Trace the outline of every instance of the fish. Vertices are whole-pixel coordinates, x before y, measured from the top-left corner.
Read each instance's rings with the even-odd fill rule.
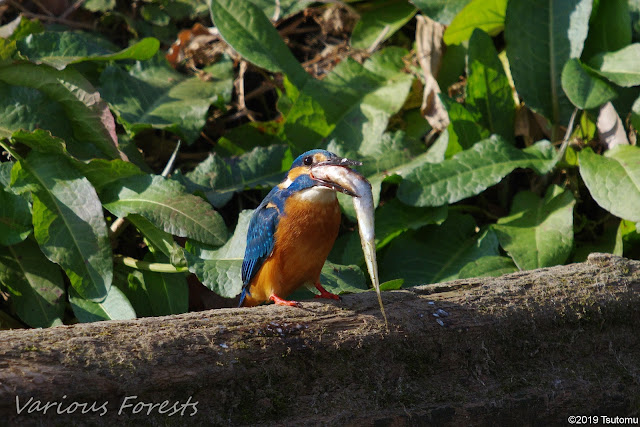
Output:
[[[311,175],[314,180],[322,181],[324,185],[352,196],[353,203],[356,213],[362,249],[369,274],[376,292],[381,312],[386,325],[388,323],[381,295],[376,254],[374,204],[371,184],[366,178],[356,171],[344,166],[336,165],[324,165],[320,163],[315,167],[311,167]]]

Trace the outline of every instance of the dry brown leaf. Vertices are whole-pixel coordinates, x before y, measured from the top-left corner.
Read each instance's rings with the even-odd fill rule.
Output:
[[[600,142],[609,149],[610,149],[617,145],[628,145],[629,142],[622,122],[611,102],[609,102],[600,108],[600,110],[597,121],[597,126]]]
[[[448,114],[443,104],[437,95],[441,92],[435,77],[436,77],[439,70],[444,49],[444,43],[442,38],[445,28],[445,26],[422,15],[417,16],[416,40],[417,56],[424,75],[425,83],[421,112],[425,118],[434,129],[441,131],[445,129],[449,124],[449,119]]]

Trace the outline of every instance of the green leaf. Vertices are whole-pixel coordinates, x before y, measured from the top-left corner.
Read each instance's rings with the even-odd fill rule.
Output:
[[[210,4],[211,16],[222,37],[236,51],[247,60],[260,67],[272,72],[283,72],[296,87],[303,87],[310,78],[288,48],[269,20],[259,8],[250,2],[239,2],[235,0],[212,0]]]
[[[92,12],[106,12],[114,9],[116,5],[116,0],[87,0],[82,4],[82,8],[83,8]]]
[[[513,141],[514,135],[515,105],[510,84],[494,46],[491,38],[481,30],[475,29],[469,42],[466,103],[471,109],[480,113],[478,119],[490,133],[500,135],[507,141]],[[468,7],[479,2],[471,2]],[[506,9],[506,1],[499,0],[503,2]]]
[[[392,1],[384,0],[375,0],[366,3],[360,10],[360,18],[353,30],[351,37],[351,47],[354,49],[367,49],[376,41],[380,43],[388,39],[408,22],[416,12],[415,8],[404,0],[396,0]]]
[[[595,70],[599,74],[616,84],[624,87],[628,87],[640,85],[640,43],[634,43],[614,52],[611,52],[598,55],[592,58],[589,63]]]
[[[272,0],[249,0],[255,5],[263,11],[267,18],[274,20],[282,20],[304,9],[308,6],[308,3],[298,0],[280,0],[276,2]],[[277,16],[280,19],[276,19],[276,14]]]
[[[555,125],[567,125],[574,108],[562,91],[561,78],[562,69],[567,60],[580,57],[588,29],[588,20],[591,12],[592,0],[550,0],[546,1],[510,0],[507,7],[505,29],[506,50],[514,83],[518,93],[529,107],[551,121]]]
[[[36,89],[62,106],[66,118],[71,124],[75,139],[86,144],[91,143],[107,156],[111,158],[122,158],[117,146],[117,137],[115,131],[115,123],[107,105],[100,97],[100,95],[82,75],[72,67],[61,71],[45,65],[37,65],[26,63],[19,63],[6,67],[0,67],[0,81],[13,85],[25,86]],[[19,129],[11,129],[10,133]]]
[[[626,146],[616,146],[606,152],[604,156],[597,155],[589,148],[582,150],[579,155],[579,167],[580,173],[593,199],[604,209],[621,218],[635,222],[640,222],[640,147]]]
[[[389,118],[402,107],[411,87],[412,77],[402,72],[403,66],[402,57],[407,51],[395,47],[379,51],[362,65],[349,58],[341,63],[323,80],[310,80],[302,89],[294,101],[285,118],[284,132],[294,155],[326,144],[326,137],[333,140],[333,150],[358,152],[367,155],[366,144],[378,145],[387,126]]]
[[[404,283],[404,279],[395,279],[393,280],[387,281],[380,284],[380,290],[383,291],[397,290],[401,289]]]
[[[229,298],[235,297],[241,292],[243,284],[241,271],[246,245],[246,237],[253,210],[245,210],[240,213],[237,225],[233,235],[224,246],[216,250],[210,250],[197,245],[187,245],[188,250],[185,254],[190,272],[195,274],[206,287],[221,296]]]
[[[612,218],[612,220],[605,221],[602,227],[602,233],[589,236],[588,240],[578,241],[580,235],[576,236],[575,248],[571,260],[573,262],[584,262],[588,260],[588,255],[594,252],[607,253],[619,256],[623,256],[623,242],[624,232],[626,228],[626,224],[617,218]]]
[[[448,135],[448,144],[446,148],[445,157],[449,158],[458,153],[471,147],[477,142],[490,136],[489,130],[484,127],[478,114],[474,114],[461,104],[442,94],[439,95],[448,113],[451,124],[447,127]]]
[[[361,98],[356,100],[339,120],[327,138],[331,140],[330,149],[343,153],[357,153],[358,157],[367,157],[378,158],[386,150],[386,144],[383,140],[390,118],[400,111],[406,100],[412,85],[413,77],[403,71],[404,65],[403,58],[408,52],[404,49],[390,47],[377,52],[366,61],[361,69],[355,65],[351,71],[355,73],[352,78],[357,78],[357,73],[370,78],[373,86],[365,86],[365,91],[361,92]],[[324,104],[323,108],[331,110],[331,105]],[[332,80],[334,75],[326,78]],[[379,81],[377,85],[372,82]]]
[[[74,166],[89,180],[98,193],[105,187],[121,179],[138,175],[146,175],[137,166],[132,163],[117,159],[112,160],[94,159],[87,162],[74,162]]]
[[[462,268],[480,257],[498,255],[498,241],[492,230],[476,232],[476,224],[471,216],[452,213],[442,225],[437,226],[431,225],[423,228],[417,232],[406,233],[394,240],[386,251],[381,263],[381,282],[397,278],[405,278],[405,287],[414,286],[427,283],[434,283],[456,279]]]
[[[5,190],[0,185],[0,245],[10,246],[16,244],[25,240],[32,231],[32,221],[30,207],[28,201],[22,197]]]
[[[469,263],[462,268],[459,273],[458,278],[462,279],[480,277],[497,277],[518,271],[511,258],[500,256],[486,256],[477,259]]]
[[[438,206],[449,203],[454,203],[465,198],[478,194],[499,181],[516,168],[543,168],[550,163],[554,162],[554,156],[540,152],[535,154],[517,149],[503,141],[500,137],[492,136],[491,138],[478,142],[470,149],[459,153],[450,159],[438,164],[426,163],[407,174],[398,189],[397,196],[401,202],[414,206]]]
[[[31,240],[27,240],[14,246],[0,247],[0,283],[10,295],[12,305],[22,321],[34,328],[61,325],[65,308],[64,285],[59,267],[47,260],[38,247],[36,243]]]
[[[493,228],[497,235],[501,245],[521,270],[527,270],[563,264],[568,258],[573,246],[573,208],[576,203],[572,193],[554,185],[548,188],[544,198],[540,198],[534,193],[527,191],[520,191],[514,198],[509,216],[500,219]]]
[[[47,258],[61,266],[65,271],[76,291],[85,298],[99,301],[105,297],[111,285],[112,277],[112,253],[101,204],[95,191],[87,179],[74,169],[63,155],[33,151],[27,157],[14,165],[12,172],[14,187],[32,190],[34,236]]]
[[[423,14],[428,16],[432,19],[445,25],[449,25],[457,14],[468,4],[470,0],[411,0],[411,2],[421,10]]]
[[[469,39],[475,29],[480,29],[492,36],[498,35],[504,29],[505,16],[507,5],[507,0],[472,0],[457,14],[451,23],[447,28],[443,36],[443,40],[447,45],[458,44],[463,42]]]
[[[598,76],[590,69],[582,64],[579,59],[573,58],[568,61],[563,68],[562,77],[562,84],[564,92],[573,104],[580,109],[589,109],[598,107],[613,99],[617,96],[616,92],[608,83]]]
[[[158,316],[184,313],[188,311],[188,299],[189,295],[187,282],[185,274],[163,274],[146,270],[143,271],[144,283],[149,299],[153,315]],[[147,257],[144,259],[148,261],[153,261],[154,257]],[[161,257],[158,262],[167,261]]]
[[[119,120],[132,137],[144,130],[154,128],[174,132],[184,138],[186,143],[190,144],[196,140],[205,123],[208,110],[213,103],[220,107],[230,101],[233,78],[232,64],[227,57],[208,69],[216,79],[212,81],[204,81],[197,77],[187,78],[170,68],[165,59],[157,56],[152,60],[139,62],[128,70],[115,66],[108,66],[100,76],[101,92],[106,100],[110,103]]]
[[[632,40],[631,25],[631,17],[628,0],[602,0],[594,2],[589,25],[589,30],[583,51],[582,58],[588,59],[599,53],[616,51],[630,44]]]
[[[442,223],[447,217],[447,206],[431,208],[418,208],[404,205],[394,198],[378,208],[375,213],[375,225],[376,249],[379,250],[386,246],[394,239],[408,230],[416,230],[426,225]],[[356,264],[364,265],[364,256],[358,231],[354,231],[340,237],[334,246],[330,259],[344,265]]]
[[[112,286],[109,291],[105,299],[101,302],[94,302],[83,298],[76,292],[74,288],[69,288],[69,300],[74,313],[79,321],[85,323],[107,320],[127,320],[136,318],[136,313],[124,294],[117,286]]]
[[[86,61],[105,61],[129,59],[140,60],[148,60],[158,51],[160,43],[156,38],[145,38],[123,50],[117,51],[116,47],[110,43],[89,33],[79,32],[46,32],[37,34],[32,34],[17,42],[17,47],[21,55],[25,56],[28,60],[37,64],[46,64],[62,71],[68,64]]]
[[[68,119],[63,106],[59,103],[52,100],[43,93],[35,89],[21,86],[14,86],[0,81],[0,138],[10,138],[19,132],[24,134],[28,131],[41,132],[47,131],[65,140],[73,153],[85,153],[87,147],[80,144],[75,140],[71,123]],[[96,155],[100,155],[99,151],[95,149]]]
[[[324,264],[321,273],[320,282],[325,289],[334,294],[355,293],[368,290],[364,273],[362,269],[355,265],[341,265],[332,263],[328,261]]]
[[[221,245],[226,241],[227,233],[225,224],[220,216],[210,205],[200,198],[185,192],[184,187],[177,182],[155,175],[138,175],[118,180],[104,187],[100,192],[100,196],[105,208],[121,218],[131,214],[138,214],[146,218],[159,228],[170,234],[189,238],[212,245]]]
[[[162,230],[155,226],[142,215],[131,214],[126,217],[142,234],[146,240],[152,252],[159,252],[163,254],[168,258],[170,263],[175,266],[185,266],[186,262],[183,249],[174,240],[172,235]]]
[[[174,174],[174,178],[185,185],[190,192],[201,191],[215,208],[221,208],[230,200],[234,193],[247,189],[262,188],[270,188],[282,181],[284,168],[283,161],[287,147],[283,145],[276,145],[267,147],[256,147],[251,151],[236,158],[224,159],[214,153],[201,163],[192,171],[184,175]]]
[[[114,272],[118,275],[122,275],[126,277],[126,281],[121,281],[117,286],[123,293],[132,306],[138,318],[143,317],[148,317],[153,316],[151,305],[144,281],[142,271],[138,270],[131,271],[131,269],[121,264],[116,264],[114,267]],[[114,279],[114,284],[117,283]]]

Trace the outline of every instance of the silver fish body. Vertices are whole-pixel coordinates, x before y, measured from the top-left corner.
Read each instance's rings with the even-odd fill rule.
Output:
[[[357,217],[360,237],[367,268],[377,295],[381,311],[386,324],[387,320],[381,296],[376,254],[374,214],[374,205],[371,185],[367,179],[357,172],[344,166],[322,164],[312,168],[311,173],[313,179],[320,180],[328,184],[337,184],[337,190],[353,196],[353,202]]]

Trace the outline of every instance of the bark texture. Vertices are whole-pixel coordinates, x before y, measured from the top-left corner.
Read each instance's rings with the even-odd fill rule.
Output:
[[[0,419],[11,425],[94,425],[271,424],[304,425],[322,423],[340,425],[496,425],[565,425],[570,415],[640,416],[640,262],[602,254],[592,254],[588,262],[506,275],[499,278],[468,279],[383,293],[389,324],[385,329],[374,292],[345,296],[341,302],[307,302],[302,309],[271,306],[241,309],[223,309],[167,317],[73,325],[40,330],[0,331]]]

